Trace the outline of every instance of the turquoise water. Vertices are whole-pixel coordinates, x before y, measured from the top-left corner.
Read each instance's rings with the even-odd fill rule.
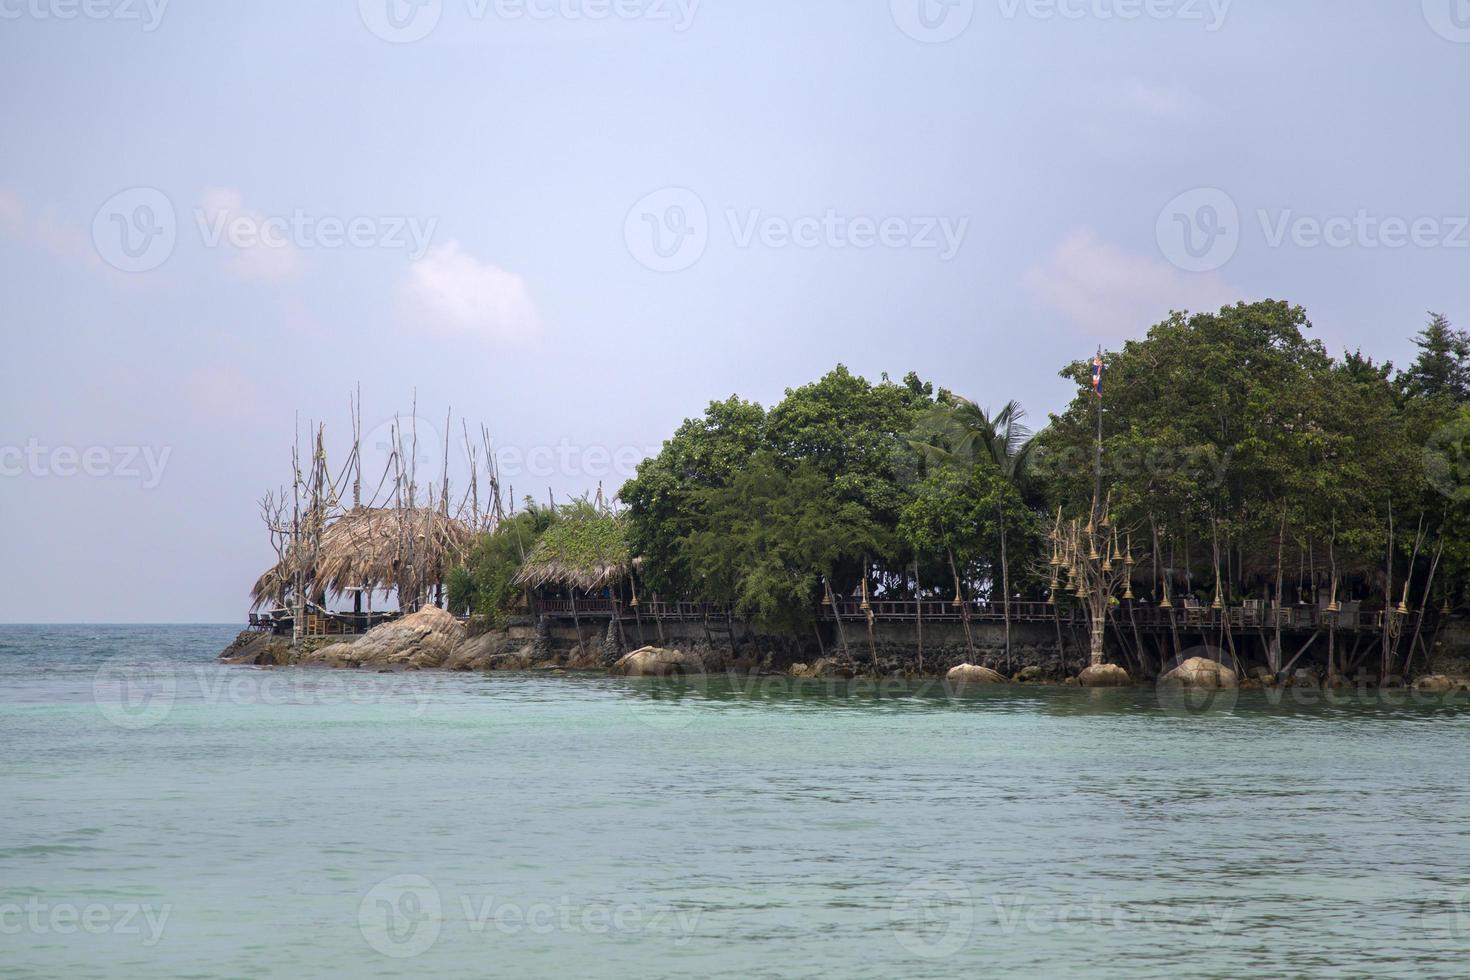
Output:
[[[1012,689],[957,696],[938,686],[707,681],[677,684],[575,675],[391,675],[217,667],[212,661],[233,627],[0,627],[0,974],[7,976],[725,976],[1329,976],[1464,976],[1470,969],[1470,703],[1445,699],[1269,698],[1259,691],[1204,705],[1182,705],[1145,690]]]

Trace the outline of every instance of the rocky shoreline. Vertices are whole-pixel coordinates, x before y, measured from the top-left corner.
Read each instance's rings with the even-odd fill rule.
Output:
[[[252,631],[243,631],[219,657],[222,663],[270,668],[291,666],[382,671],[604,671],[614,675],[650,677],[723,673],[780,675],[804,679],[873,677],[872,663],[827,655],[807,662],[789,656],[742,654],[733,649],[718,650],[706,643],[685,648],[645,646],[625,654],[611,630],[602,643],[556,651],[545,629],[531,626],[471,633],[456,617],[431,606],[348,641],[316,637],[294,652],[286,638]],[[1090,667],[1073,676],[1032,663],[1007,676],[991,656],[985,664],[953,663],[932,657],[925,670],[896,669],[880,660],[878,676],[900,678],[942,678],[953,685],[1060,684],[1087,687],[1127,687],[1138,681],[1114,663]],[[1156,680],[1160,686],[1197,689],[1336,688],[1364,685],[1335,677],[1330,683],[1307,669],[1279,679],[1255,667],[1243,677],[1224,665],[1205,658],[1192,658]],[[1422,675],[1408,687],[1426,694],[1470,693],[1470,676],[1455,671]]]

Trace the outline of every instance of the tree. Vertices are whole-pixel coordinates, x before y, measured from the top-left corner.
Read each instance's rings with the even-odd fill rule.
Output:
[[[1430,313],[1430,322],[1414,339],[1420,352],[1413,364],[1398,378],[1401,389],[1408,398],[1447,398],[1456,402],[1470,401],[1470,333],[1455,329],[1443,314]]]
[[[701,509],[704,491],[726,487],[763,445],[766,414],[760,405],[731,396],[726,402],[711,402],[702,418],[686,420],[663,447],[659,455],[640,464],[636,476],[624,484],[619,495],[630,511],[629,539],[635,553],[643,557],[642,574],[655,591],[681,593],[693,587],[693,577],[680,543],[703,527]]]
[[[797,632],[811,626],[822,577],[831,575],[839,563],[877,552],[880,529],[857,502],[835,502],[832,482],[809,461],[800,461],[787,473],[774,453],[761,451],[725,487],[705,489],[700,495],[701,527],[681,541],[698,597],[732,605],[737,615],[765,630]]]
[[[512,583],[516,574],[543,534],[558,517],[558,512],[552,508],[539,506],[528,499],[524,510],[502,521],[492,533],[481,535],[462,565],[452,570],[446,579],[448,608],[450,612],[480,616],[493,626],[501,626],[517,604],[519,592]]]
[[[924,434],[936,436],[915,444],[943,465],[964,465],[973,461],[987,461],[1015,492],[1011,494],[992,493],[999,546],[1006,664],[1009,669],[1011,654],[1011,589],[1007,509],[1013,502],[1019,502],[1023,479],[1033,446],[1030,430],[1023,425],[1025,412],[1018,401],[1009,401],[993,416],[968,399],[952,397],[929,415],[930,422]]]

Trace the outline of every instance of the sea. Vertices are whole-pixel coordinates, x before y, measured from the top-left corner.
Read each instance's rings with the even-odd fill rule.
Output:
[[[549,672],[462,674],[263,669],[216,663],[236,625],[9,626],[0,626],[0,970],[3,977],[1038,977],[1470,976],[1470,700],[1399,692],[1240,691],[1188,696],[1147,685],[1121,691],[1022,686],[958,691],[938,682],[709,677],[660,680]]]

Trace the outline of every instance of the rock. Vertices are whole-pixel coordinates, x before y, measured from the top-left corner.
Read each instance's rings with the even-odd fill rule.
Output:
[[[442,667],[465,638],[465,629],[453,615],[439,608],[430,606],[410,615],[374,628],[351,645],[354,657],[359,664],[376,667],[385,666],[415,669]]]
[[[1066,686],[1079,686],[1079,682],[1077,678],[1073,677],[1064,678],[1063,684]]]
[[[1292,687],[1315,688],[1319,686],[1319,680],[1316,675],[1309,670],[1305,669],[1298,669],[1291,677],[1290,682]]]
[[[1415,691],[1424,693],[1443,694],[1470,691],[1470,679],[1440,674],[1420,677],[1414,683],[1413,687]]]
[[[971,684],[1004,684],[1008,683],[1007,679],[1000,673],[985,667],[966,663],[952,668],[946,675],[946,681],[962,685]]]
[[[1121,687],[1130,686],[1132,681],[1126,670],[1117,665],[1104,663],[1099,665],[1091,666],[1082,671],[1076,679],[1081,686],[1092,688]]]
[[[1235,688],[1239,686],[1237,676],[1234,671],[1215,661],[1204,657],[1194,657],[1186,661],[1160,679],[1160,685],[1209,689]]]
[[[218,656],[222,663],[236,665],[280,666],[291,663],[292,657],[289,640],[272,634],[253,631],[244,631]]]
[[[814,678],[832,678],[849,679],[855,676],[855,671],[850,663],[829,657],[819,659],[810,667],[808,676]]]
[[[512,642],[505,631],[492,630],[475,636],[468,637],[456,646],[444,664],[444,669],[457,672],[495,670],[495,663],[510,651]],[[517,669],[513,667],[501,667],[497,669]]]
[[[811,665],[804,663],[793,663],[788,670],[789,677],[797,678],[811,678],[816,676]]]
[[[300,662],[303,666],[319,666],[333,668],[356,668],[360,665],[355,644],[345,642],[328,645],[302,655]]]
[[[1258,678],[1248,678],[1240,683],[1240,689],[1245,690],[1259,690],[1264,689],[1265,685],[1264,681]]]
[[[648,646],[628,653],[614,663],[610,669],[611,673],[626,676],[674,676],[703,673],[703,665],[697,656],[674,649],[665,649]]]
[[[1048,679],[1047,672],[1040,666],[1032,665],[1024,668],[1017,672],[1014,677],[1015,681],[1023,683],[1030,683],[1043,682]]]
[[[1247,673],[1249,677],[1265,682],[1275,678],[1275,674],[1269,667],[1259,666],[1250,669]]]

